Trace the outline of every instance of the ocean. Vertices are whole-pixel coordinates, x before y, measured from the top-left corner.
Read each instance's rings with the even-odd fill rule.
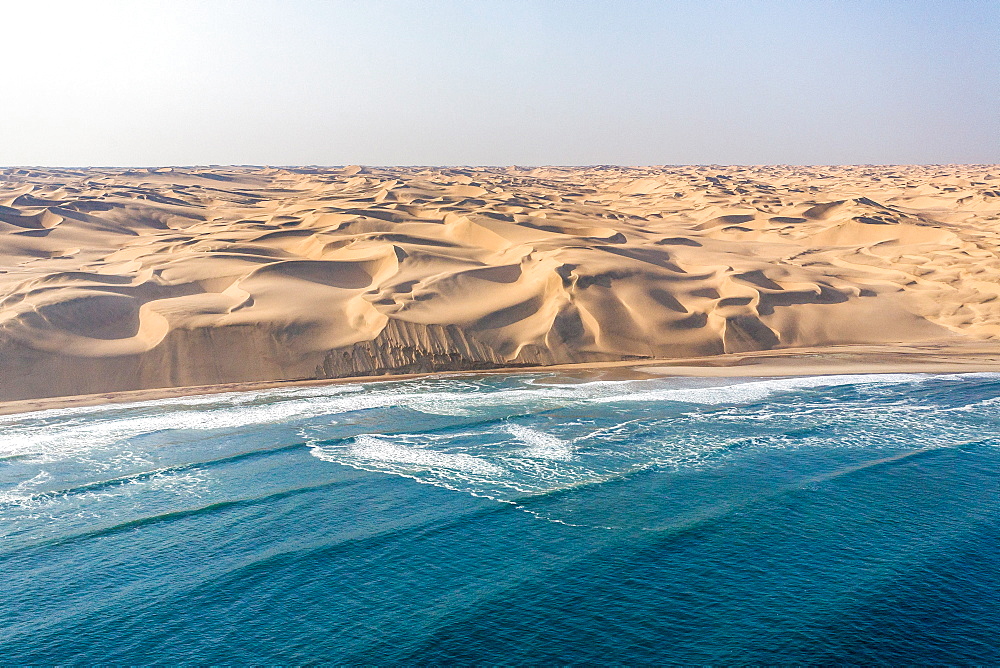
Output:
[[[336,664],[913,663],[992,664],[1000,663],[1000,375],[856,375],[766,379],[669,379],[587,382],[550,373],[432,378],[276,389],[0,416],[0,663],[82,664],[198,663]]]

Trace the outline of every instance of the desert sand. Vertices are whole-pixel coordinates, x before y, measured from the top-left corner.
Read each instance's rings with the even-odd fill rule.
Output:
[[[324,168],[0,169],[0,402],[142,390],[432,372],[574,364],[643,363],[648,373],[704,373],[754,362],[763,375],[781,358],[778,370],[819,369],[858,367],[900,358],[905,369],[1000,369],[1000,166],[690,167],[626,168]]]

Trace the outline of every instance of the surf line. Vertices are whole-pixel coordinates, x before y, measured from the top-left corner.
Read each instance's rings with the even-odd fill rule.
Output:
[[[574,523],[544,515],[538,511],[526,507],[523,503],[484,492],[470,489],[464,489],[447,483],[439,479],[432,480],[415,475],[397,471],[388,471],[375,466],[367,466],[360,462],[347,460],[336,456],[323,448],[319,440],[306,434],[303,429],[298,431],[303,440],[303,444],[310,449],[310,454],[318,460],[343,465],[366,472],[395,476],[409,479],[419,484],[434,486],[456,492],[463,493],[476,498],[482,498],[510,506],[514,509],[521,511],[538,520],[576,528],[607,530],[622,529],[620,527]],[[548,495],[551,491],[544,494]]]

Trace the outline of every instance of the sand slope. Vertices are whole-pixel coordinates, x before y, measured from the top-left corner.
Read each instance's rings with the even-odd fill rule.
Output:
[[[331,169],[207,168],[143,170],[0,169],[0,400],[206,384],[629,359],[671,358],[836,344],[1000,340],[1000,166],[864,167],[709,167],[646,168],[361,168]]]

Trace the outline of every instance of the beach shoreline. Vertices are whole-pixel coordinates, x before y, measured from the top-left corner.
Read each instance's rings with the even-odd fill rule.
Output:
[[[0,178],[0,403],[32,407],[43,397],[167,396],[281,386],[317,379],[394,378],[393,374],[529,370],[644,368],[616,373],[694,375],[767,373],[810,373],[872,367],[941,370],[993,367],[988,341],[1000,341],[1000,239],[994,228],[1000,213],[1000,165],[708,166],[637,167],[440,167],[81,169],[3,169]]]
[[[849,374],[896,373],[957,373],[1000,372],[1000,346],[992,342],[937,341],[920,344],[877,345],[849,345],[757,351],[691,358],[636,360],[538,366],[521,366],[399,374],[387,374],[324,379],[297,379],[160,388],[42,398],[0,402],[0,416],[56,409],[151,401],[184,397],[289,388],[397,381],[422,378],[447,378],[490,375],[551,374],[559,381],[634,380],[670,377],[702,377],[731,378],[810,376]]]

